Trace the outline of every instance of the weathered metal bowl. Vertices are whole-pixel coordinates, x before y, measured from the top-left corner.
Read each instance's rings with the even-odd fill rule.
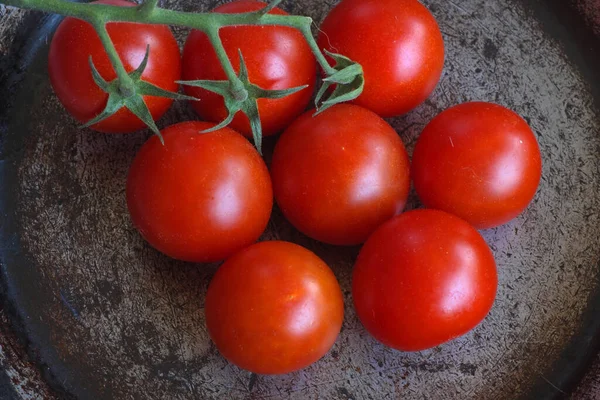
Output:
[[[47,73],[48,43],[60,18],[0,7],[0,252],[2,309],[0,313],[0,398],[5,399],[277,399],[509,399],[516,398],[547,399],[567,397],[587,371],[591,371],[573,398],[598,398],[599,367],[589,369],[600,345],[600,91],[600,3],[595,0],[423,0],[439,21],[446,43],[447,56],[443,78],[430,99],[408,115],[390,120],[410,150],[424,125],[442,109],[471,99],[501,103],[524,116],[538,136],[544,162],[542,181],[536,198],[522,215],[507,225],[483,232],[497,259],[500,284],[496,302],[486,321],[465,336],[426,352],[408,353],[396,352],[374,341],[361,326],[353,310],[350,291],[351,268],[358,249],[327,246],[308,239],[291,227],[276,208],[264,238],[291,240],[312,249],[332,267],[343,288],[347,315],[338,342],[323,359],[303,371],[283,376],[257,376],[230,365],[216,351],[205,330],[203,309],[205,292],[216,265],[195,265],[172,261],[149,247],[132,227],[125,204],[124,187],[129,164],[149,132],[109,136],[78,128],[53,95]],[[306,0],[284,2],[283,8],[321,20],[335,1]],[[166,0],[161,6],[185,10],[209,10],[216,1]],[[198,118],[186,103],[178,103],[158,125]],[[267,159],[275,141],[267,140]],[[174,29],[181,40],[188,31]]]

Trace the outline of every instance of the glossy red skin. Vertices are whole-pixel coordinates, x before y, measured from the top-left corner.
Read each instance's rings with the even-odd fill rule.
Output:
[[[227,53],[236,71],[240,71],[238,49],[241,49],[248,71],[250,82],[265,89],[273,90],[286,89],[306,85],[310,86],[295,94],[279,99],[259,99],[258,104],[264,136],[274,135],[282,130],[306,109],[313,93],[316,76],[316,66],[314,56],[300,32],[292,28],[271,26],[238,26],[236,27],[225,27],[220,30],[220,36]],[[192,30],[186,42],[183,54],[183,80],[225,80],[226,76],[206,35],[200,31]],[[197,87],[184,86],[186,93],[201,100],[190,103],[196,111],[206,121],[221,122],[228,114],[221,96]],[[219,13],[239,13],[259,10],[265,7],[265,3],[256,1],[242,0],[224,4],[213,10]],[[242,112],[238,112],[229,126],[249,137],[252,133],[248,119]],[[276,8],[270,14],[288,15],[283,10]]]
[[[342,0],[327,16],[321,26],[318,41],[320,47],[346,56],[362,65],[365,79],[364,92],[353,102],[375,112],[383,117],[390,117],[406,113],[420,104],[431,94],[440,79],[444,61],[444,46],[443,39],[436,21],[432,14],[418,0]]]
[[[408,157],[402,141],[392,127],[373,112],[355,105],[339,104],[313,118],[314,110],[306,113],[298,119],[283,133],[274,150],[271,169],[275,198],[284,215],[295,227],[308,236],[327,243],[339,245],[354,245],[364,242],[379,225],[402,211],[406,203],[410,186]]]
[[[288,242],[272,241],[258,243],[247,248],[230,258],[220,267],[209,286],[205,302],[206,323],[210,336],[223,356],[241,368],[260,374],[284,374],[304,368],[320,359],[333,345],[341,329],[344,309],[342,294],[335,276],[326,264],[313,253],[303,247]]]
[[[360,252],[353,272],[352,293],[357,314],[366,329],[379,341],[390,347],[404,351],[419,351],[436,346],[466,333],[482,321],[493,305],[497,288],[497,273],[493,255],[481,235],[471,226],[459,218],[441,211],[424,209],[406,212],[385,223],[369,238]]]
[[[92,26],[88,23],[68,16],[58,27],[50,45],[49,62],[49,73],[52,86],[58,98],[69,113],[80,122],[87,122],[104,110],[109,95],[101,90],[93,80],[88,62],[90,55],[101,76],[108,81],[114,80],[116,76],[100,40]],[[136,69],[143,60],[147,45],[150,44],[150,54],[147,66],[142,76],[143,80],[170,91],[178,91],[178,86],[175,82],[181,78],[181,58],[178,45],[168,26],[128,23],[113,23],[107,24],[107,30],[124,65],[126,71],[130,72]],[[128,133],[144,128],[146,125],[127,109],[123,108],[114,115],[92,126],[95,130],[108,133]],[[154,120],[158,120],[168,109],[174,100],[151,96],[143,96]],[[134,6],[135,4],[120,0],[103,0],[95,3],[123,6]]]
[[[533,199],[540,181],[542,164],[540,150],[535,136],[525,121],[515,113],[499,105],[481,102],[473,102],[459,105],[445,110],[427,125],[417,142],[413,155],[412,172],[415,188],[421,200],[427,207],[439,209],[455,214],[480,229],[490,228],[506,223],[522,212]]]
[[[205,134],[198,133],[215,125],[205,122],[183,122],[162,130],[165,143],[164,147],[156,136],[151,137],[142,147],[131,165],[126,186],[127,204],[133,223],[148,242],[155,248],[173,258],[193,262],[211,262],[221,260],[255,242],[265,229],[271,214],[273,200],[271,182],[266,165],[254,148],[243,136],[228,128]]]

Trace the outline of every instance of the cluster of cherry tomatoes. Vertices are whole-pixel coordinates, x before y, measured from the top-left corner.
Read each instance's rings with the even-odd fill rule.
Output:
[[[205,306],[207,328],[218,349],[230,361],[252,372],[272,374],[292,372],[315,362],[329,350],[337,338],[343,321],[343,298],[338,282],[328,266],[310,251],[292,243],[277,241],[255,243],[268,225],[274,198],[286,218],[300,231],[314,239],[334,245],[362,245],[353,273],[352,294],[357,316],[376,339],[393,348],[412,352],[432,347],[468,332],[488,314],[497,290],[496,265],[491,251],[477,230],[498,226],[520,214],[534,197],[541,175],[540,151],[534,134],[522,118],[502,106],[480,102],[460,104],[443,112],[427,124],[416,145],[411,164],[401,138],[383,118],[406,113],[424,101],[434,89],[442,73],[444,54],[443,38],[432,14],[416,0],[342,0],[329,14],[320,28],[319,45],[362,64],[366,84],[362,95],[351,104],[339,104],[315,116],[314,109],[302,114],[311,98],[317,77],[315,57],[299,32],[284,26],[228,26],[219,31],[225,50],[236,67],[239,48],[244,55],[251,82],[266,89],[284,89],[308,84],[308,88],[282,99],[259,99],[259,112],[265,136],[284,131],[275,146],[270,170],[246,137],[251,134],[248,118],[239,112],[229,127],[210,133],[199,133],[228,116],[222,97],[200,88],[185,87],[186,92],[200,100],[191,103],[204,121],[184,122],[163,129],[164,145],[154,136],[142,146],[131,166],[126,186],[127,205],[134,225],[153,247],[176,259],[194,262],[224,261],[209,286]],[[225,79],[225,74],[207,37],[199,31],[190,32],[182,56],[169,27],[113,22],[106,27],[128,72],[138,67],[149,43],[152,51],[142,78],[166,90],[177,91],[177,80]],[[50,50],[50,77],[56,93],[68,111],[82,122],[100,113],[108,96],[94,84],[87,62],[89,55],[106,81],[117,77],[91,25],[68,17],[56,31]],[[130,132],[144,127],[141,121],[124,109],[93,127],[103,132]],[[234,13],[258,10],[266,5],[252,0],[238,0],[216,8],[215,12]],[[145,97],[153,118],[158,119],[172,104],[168,98]],[[426,208],[403,213],[412,180],[417,193]],[[109,5],[132,5],[121,0],[101,0]]]

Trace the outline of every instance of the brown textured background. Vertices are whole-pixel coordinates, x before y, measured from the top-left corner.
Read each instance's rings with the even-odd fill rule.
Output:
[[[207,338],[202,307],[207,284],[216,266],[192,265],[171,261],[147,246],[130,225],[124,199],[124,185],[128,164],[149,133],[114,136],[78,130],[53,96],[45,71],[46,42],[51,36],[33,44],[18,35],[24,24],[38,27],[49,18],[0,6],[0,87],[3,93],[0,132],[8,155],[4,167],[14,176],[15,216],[19,228],[14,234],[26,263],[5,266],[6,296],[11,300],[0,313],[0,361],[22,398],[51,398],[43,380],[62,390],[59,398],[104,399],[274,398],[315,399],[403,398],[408,399],[510,399],[525,393],[538,381],[560,396],[562,391],[545,374],[578,329],[590,295],[597,289],[600,257],[600,101],[588,83],[589,77],[563,42],[558,42],[537,18],[544,1],[523,3],[511,0],[425,0],[439,22],[447,45],[444,77],[429,100],[408,115],[390,120],[410,149],[427,121],[443,109],[466,100],[487,100],[506,105],[524,116],[537,134],[544,157],[543,179],[536,199],[520,218],[502,227],[484,232],[498,262],[500,286],[496,303],[487,319],[468,336],[422,353],[401,353],[386,348],[367,336],[351,308],[350,271],[357,248],[345,249],[319,244],[294,231],[276,209],[264,239],[276,238],[294,241],[312,249],[333,268],[345,293],[346,317],[342,332],[333,350],[319,362],[305,370],[282,377],[261,377],[240,370],[224,361]],[[288,12],[309,14],[319,22],[335,1],[307,0],[283,3]],[[600,358],[573,398],[600,399]],[[220,2],[210,1],[162,1],[164,7],[188,10],[207,10]],[[196,117],[183,102],[172,109],[159,126]],[[588,23],[597,33],[598,1],[582,0],[575,2],[588,16]],[[28,340],[15,340],[7,316],[17,313]],[[187,30],[174,29],[184,39]],[[27,73],[22,69],[35,56]],[[24,51],[38,45],[37,52]]]

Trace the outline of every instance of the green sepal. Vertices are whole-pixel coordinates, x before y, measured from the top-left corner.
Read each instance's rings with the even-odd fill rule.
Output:
[[[128,109],[135,115],[159,137],[160,141],[164,144],[162,137],[142,96],[150,96],[163,97],[178,100],[197,100],[196,98],[169,91],[159,87],[141,79],[142,74],[146,67],[148,61],[150,48],[147,46],[144,57],[138,68],[128,74],[132,88],[124,91],[118,78],[108,82],[102,77],[95,66],[91,57],[89,59],[89,63],[93,79],[100,89],[108,94],[107,104],[102,112],[81,126],[82,128],[89,127],[113,115],[124,107]]]
[[[324,82],[327,82],[343,84],[350,84],[355,80],[358,75],[362,73],[362,67],[358,64],[352,64],[347,66],[331,75],[323,79]]]
[[[109,95],[106,106],[103,111],[95,117],[88,121],[84,124],[79,127],[82,128],[86,128],[91,126],[109,117],[117,112],[121,108],[125,105],[123,99],[117,96],[110,94]]]
[[[140,79],[147,65],[147,64],[149,57],[149,43],[146,48],[145,54],[143,59],[139,66],[135,70],[130,73],[129,74],[130,78],[135,81]]]
[[[251,84],[249,92],[250,95],[256,98],[260,98],[277,99],[285,97],[298,92],[310,86],[309,85],[305,85],[291,88],[287,89],[277,90],[267,90],[263,89],[258,86]]]
[[[162,144],[164,144],[164,141],[160,132],[154,121],[150,112],[142,96],[138,95],[134,95],[125,99],[125,107],[133,113],[153,131],[159,138]]]
[[[334,68],[335,72],[330,74],[322,80],[323,82],[315,97],[316,115],[322,112],[336,104],[353,100],[357,98],[362,92],[364,88],[364,79],[363,70],[361,65],[342,55],[330,52],[325,49],[325,53],[335,60]],[[335,88],[331,94],[326,100],[322,100],[327,91],[334,84]]]
[[[168,98],[176,100],[184,100],[197,101],[198,99],[194,97],[181,94],[176,92],[172,92],[161,88],[146,81],[139,80],[136,85],[137,93],[144,95],[151,96]]]
[[[250,123],[253,136],[253,140],[258,152],[262,157],[262,129],[258,107],[256,99],[252,99],[249,101],[245,102],[241,110],[248,116]]]
[[[216,131],[220,129],[224,128],[231,123],[235,115],[236,114],[229,113],[227,117],[217,125],[214,126],[204,130],[200,132],[203,133],[208,133]]]
[[[98,87],[103,90],[103,91],[108,92],[110,84],[100,75],[93,62],[91,54],[88,59],[88,63],[90,67],[92,76],[94,81]]]
[[[247,84],[245,83],[249,83],[249,77],[247,67],[240,48],[238,48],[239,64],[239,68],[238,77],[242,83]]]
[[[364,81],[358,88],[354,88],[350,86],[346,86],[338,85],[334,90],[332,94],[328,100],[322,102],[320,108],[316,111],[314,115],[316,115],[337,104],[350,101],[356,99],[362,92],[364,85]]]
[[[334,68],[337,72],[347,67],[357,63],[352,60],[349,58],[341,54],[331,52],[326,49],[323,50],[325,54],[333,59],[335,63]]]
[[[201,132],[205,133],[211,132],[225,127],[232,121],[236,113],[240,111],[244,113],[248,117],[252,131],[254,143],[259,153],[261,153],[262,139],[262,130],[258,108],[257,99],[261,98],[274,99],[278,99],[295,93],[308,87],[307,85],[287,89],[277,90],[270,90],[264,89],[257,85],[252,84],[249,80],[247,68],[244,59],[240,50],[238,50],[240,61],[238,76],[238,80],[234,83],[228,81],[206,80],[178,81],[180,84],[202,88],[222,96],[228,113],[227,117],[217,125]],[[235,89],[238,93],[234,93],[234,85],[241,86]]]
[[[254,14],[258,16],[259,17],[261,17],[267,14],[279,5],[282,1],[283,0],[274,0],[270,2],[265,6],[265,7],[257,11],[250,12],[247,14]]]
[[[188,86],[199,87],[204,89],[215,93],[224,96],[228,95],[230,91],[230,85],[229,81],[225,80],[193,80],[191,81],[176,81],[176,83]]]

